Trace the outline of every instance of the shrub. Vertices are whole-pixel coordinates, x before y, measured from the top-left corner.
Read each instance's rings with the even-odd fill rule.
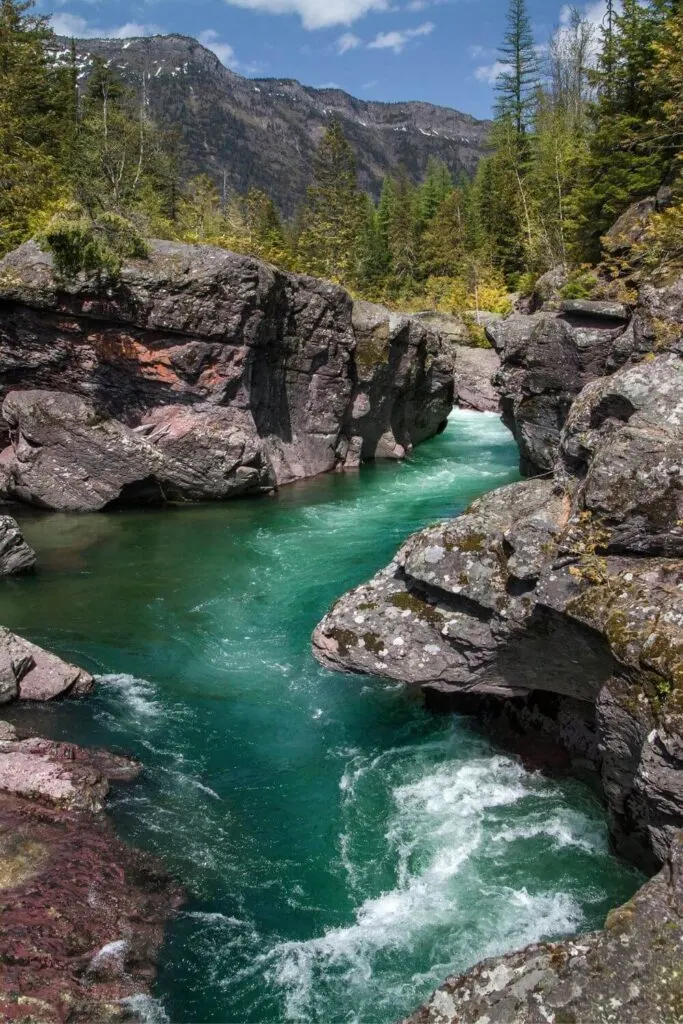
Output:
[[[115,213],[105,212],[93,220],[77,210],[64,210],[55,215],[42,233],[40,240],[52,254],[57,275],[66,280],[72,279],[80,273],[116,279],[120,274],[124,259],[129,258],[143,258],[148,255],[149,250],[143,238],[135,226],[125,218]]]
[[[560,294],[561,298],[569,300],[576,299],[589,299],[594,296],[597,283],[595,275],[587,266],[582,266],[570,272],[568,281],[560,290]]]

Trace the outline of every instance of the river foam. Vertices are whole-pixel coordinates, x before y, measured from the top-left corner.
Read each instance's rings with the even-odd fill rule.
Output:
[[[324,1007],[346,1000],[357,1012],[346,1019],[365,1023],[399,1014],[414,967],[422,961],[421,983],[436,983],[451,970],[465,967],[480,957],[579,928],[585,916],[575,895],[568,891],[532,891],[525,885],[517,887],[494,882],[488,868],[496,847],[541,837],[581,846],[595,830],[595,820],[578,812],[564,814],[559,793],[553,785],[504,755],[440,760],[453,741],[451,734],[441,742],[392,749],[372,757],[353,757],[340,779],[340,797],[348,829],[339,837],[340,859],[357,902],[351,924],[330,928],[309,940],[278,943],[263,960],[267,981],[282,989],[286,1020],[303,1023],[323,1019]],[[354,850],[354,840],[367,829],[378,791],[385,789],[388,811],[377,859],[368,863],[366,848]],[[514,813],[515,827],[499,828],[501,816],[508,818]],[[388,875],[394,883],[371,895]],[[540,828],[539,814],[547,824]]]

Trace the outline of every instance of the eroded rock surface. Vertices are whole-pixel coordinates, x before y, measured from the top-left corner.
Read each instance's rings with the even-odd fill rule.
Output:
[[[155,858],[126,846],[117,838],[103,816],[62,802],[56,805],[3,791],[0,795],[0,957],[3,967],[0,994],[0,1017],[7,1022],[52,1024],[139,1019],[130,1001],[150,991],[165,924],[182,902],[182,894]]]
[[[514,434],[519,446],[521,471],[526,475],[542,474],[553,470],[558,451],[560,434],[573,401],[586,384],[625,361],[627,353],[619,343],[628,328],[629,311],[619,304],[584,301],[564,301],[559,312],[538,312],[532,315],[515,314],[505,320],[487,327],[487,335],[501,358],[501,368],[493,381],[500,393],[504,420]]]
[[[491,380],[500,368],[500,358],[494,349],[475,348],[458,345],[455,350],[455,400],[458,407],[483,412],[497,412],[500,407],[500,397]]]
[[[10,515],[0,515],[0,577],[24,573],[34,568],[36,563],[36,554],[25,541],[18,524]]]
[[[15,699],[44,701],[66,696],[84,695],[91,692],[94,687],[94,679],[87,671],[66,662],[36,645],[18,636],[5,628],[0,626],[0,704],[5,704]]]
[[[150,990],[166,923],[183,900],[183,893],[155,859],[118,841],[102,812],[111,784],[130,782],[140,775],[141,765],[127,757],[34,736],[20,737],[12,723],[0,721],[0,960],[3,969],[0,990],[0,1019],[20,1024],[140,1020],[135,1008]],[[21,662],[35,660],[34,672],[45,659],[60,660],[4,631],[0,647]],[[93,682],[86,672],[61,663],[65,677],[83,681]]]
[[[4,392],[3,416],[12,444],[0,456],[0,495],[67,511],[92,511],[115,504],[216,499],[270,490],[282,484],[337,468],[357,465],[360,458],[398,457],[441,428],[453,404],[452,360],[438,332],[414,320],[365,303],[354,304],[343,289],[315,279],[282,273],[262,262],[214,248],[156,242],[148,259],[128,262],[117,285],[109,287],[82,279],[68,286],[55,280],[50,259],[30,242],[0,261],[0,383]]]

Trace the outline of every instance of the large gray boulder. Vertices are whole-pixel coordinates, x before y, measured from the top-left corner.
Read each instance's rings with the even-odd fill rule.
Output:
[[[24,539],[19,526],[15,519],[7,515],[0,515],[0,577],[22,573],[32,570],[36,563],[36,554]]]
[[[497,412],[500,408],[500,397],[493,383],[493,378],[500,367],[500,358],[494,349],[475,348],[458,345],[455,349],[455,401],[460,408],[483,412]]]
[[[366,304],[356,304],[340,287],[310,278],[283,273],[268,264],[216,248],[154,242],[148,259],[127,262],[118,283],[109,286],[84,276],[68,284],[55,278],[50,258],[31,242],[0,260],[0,386],[4,391],[3,417],[12,443],[0,456],[0,495],[66,511],[90,511],[113,504],[218,499],[265,490],[333,469],[358,465],[359,458],[399,457],[442,427],[453,403],[452,360],[439,334],[415,321]]]
[[[501,368],[493,380],[500,394],[504,420],[514,434],[520,450],[520,467],[525,476],[552,472],[557,457],[560,435],[573,401],[586,384],[625,362],[631,350],[618,345],[628,330],[629,310],[621,304],[582,300],[563,302],[558,312],[541,312],[530,315],[516,314],[487,328],[487,336],[501,357]]]

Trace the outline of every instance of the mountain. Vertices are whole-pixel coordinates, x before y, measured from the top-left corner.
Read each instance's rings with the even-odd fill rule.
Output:
[[[248,79],[226,68],[214,54],[191,37],[173,35],[128,39],[89,39],[76,41],[79,81],[84,85],[95,56],[103,59],[140,93],[144,87],[150,112],[157,123],[179,126],[184,144],[187,175],[206,171],[220,184],[243,192],[252,186],[270,193],[286,216],[293,214],[309,182],[313,153],[331,117],[336,115],[357,152],[360,185],[377,197],[383,175],[401,163],[415,181],[422,177],[430,155],[444,160],[455,175],[474,170],[482,154],[489,123],[448,108],[421,102],[382,103],[359,100],[339,89],[315,89],[290,79]],[[58,59],[69,60],[71,41],[58,39]]]

